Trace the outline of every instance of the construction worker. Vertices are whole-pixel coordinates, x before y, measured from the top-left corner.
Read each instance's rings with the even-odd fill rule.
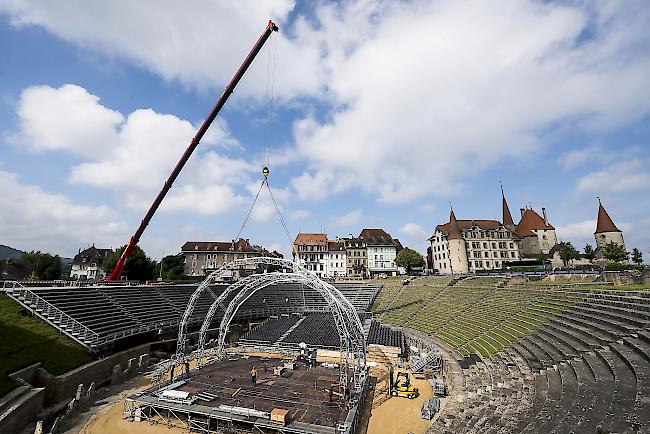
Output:
[[[256,384],[257,371],[254,365],[250,371],[251,379],[253,386],[257,385]]]

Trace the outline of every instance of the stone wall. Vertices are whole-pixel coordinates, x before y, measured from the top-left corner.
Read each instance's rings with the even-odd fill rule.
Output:
[[[58,376],[54,376],[41,367],[40,362],[13,373],[8,376],[32,387],[23,386],[3,397],[0,421],[0,433],[11,432],[19,432],[33,420],[34,416],[40,412],[46,406],[71,401],[67,414],[71,413],[75,408],[75,403],[83,402],[88,403],[94,399],[94,391],[103,385],[113,385],[118,384],[128,378],[132,378],[145,369],[149,362],[148,354],[152,344],[144,344],[89,363]]]
[[[0,433],[19,433],[26,425],[30,423],[43,407],[45,392],[43,388],[31,388],[23,386],[15,389],[5,396],[0,404]]]

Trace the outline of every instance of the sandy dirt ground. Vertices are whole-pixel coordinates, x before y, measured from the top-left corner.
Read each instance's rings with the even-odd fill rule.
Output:
[[[386,391],[388,384],[388,371],[383,367],[372,367],[371,376],[376,378],[376,382],[372,404],[366,410],[369,418],[363,423],[366,434],[423,434],[430,423],[420,418],[420,407],[423,402],[433,396],[432,387],[428,381],[411,379],[413,385],[419,389],[420,396],[412,400],[399,397],[386,397]],[[171,428],[161,425],[151,425],[146,422],[130,422],[122,418],[124,398],[140,390],[146,389],[150,384],[150,378],[143,376],[129,381],[120,391],[95,403],[89,410],[77,417],[78,421],[65,433],[98,434],[112,433],[119,434],[162,434],[187,433],[187,430],[180,428]]]
[[[413,386],[419,389],[419,396],[414,399],[410,399],[399,397],[387,397],[386,392],[388,385],[388,374],[385,368],[372,368],[371,375],[377,377],[377,383],[375,387],[371,413],[367,428],[367,434],[421,434],[425,432],[430,422],[422,419],[420,415],[420,408],[422,403],[433,396],[432,388],[429,382],[425,380],[410,379]]]

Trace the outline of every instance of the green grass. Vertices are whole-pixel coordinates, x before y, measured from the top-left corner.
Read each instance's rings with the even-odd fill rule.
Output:
[[[66,336],[61,334],[54,328],[35,316],[30,317],[18,315],[21,307],[14,301],[4,294],[0,294],[0,397],[19,385],[6,375],[39,361],[45,370],[54,375],[59,375],[93,360],[95,360],[86,349]]]
[[[547,286],[556,286],[574,285],[576,289],[610,290],[625,291],[637,291],[650,290],[650,284],[626,284],[617,286],[613,284],[586,282],[580,282],[564,280],[557,280],[553,281],[531,281],[518,285]]]

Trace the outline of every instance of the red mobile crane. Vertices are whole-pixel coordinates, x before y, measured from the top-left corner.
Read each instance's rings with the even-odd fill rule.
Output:
[[[118,280],[122,273],[126,262],[133,252],[144,231],[177,177],[214,120],[257,55],[274,30],[278,32],[278,27],[271,21],[269,21],[264,31],[255,44],[234,76],[224,90],[209,114],[200,127],[187,148],[176,165],[138,227],[121,256],[111,274],[105,279],[108,281]]]

